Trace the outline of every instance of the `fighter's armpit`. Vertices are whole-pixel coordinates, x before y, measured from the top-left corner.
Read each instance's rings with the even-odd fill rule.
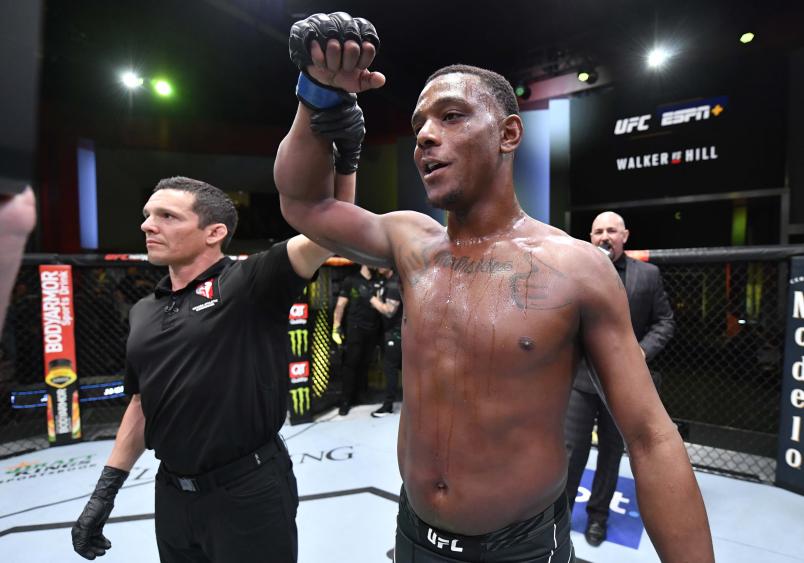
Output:
[[[425,270],[432,265],[437,243],[425,246],[419,246],[409,245],[402,249],[396,259],[400,275],[404,277],[411,286],[416,286],[420,281]]]
[[[531,253],[527,254],[529,264],[528,271],[518,272],[510,276],[510,287],[512,299],[517,308],[524,310],[538,310],[555,309],[571,305],[573,301],[565,292],[560,291],[569,281],[564,273],[536,258]]]

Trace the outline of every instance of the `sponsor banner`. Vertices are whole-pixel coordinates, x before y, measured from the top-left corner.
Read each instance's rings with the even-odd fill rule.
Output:
[[[643,534],[644,528],[636,501],[635,482],[631,478],[620,476],[618,479],[616,489],[609,506],[610,509],[606,541],[618,544],[633,549],[639,549],[640,542]],[[585,469],[578,490],[572,516],[572,529],[583,534],[586,528],[588,516],[586,510],[591,493],[594,474],[594,470]]]
[[[42,310],[44,375],[47,392],[47,402],[46,411],[48,440],[51,445],[65,444],[80,440],[82,436],[79,401],[79,391],[75,351],[73,292],[71,265],[41,265],[39,269],[42,301]]]
[[[804,419],[804,257],[799,256],[791,259],[788,289],[789,294],[788,298],[784,369],[782,376],[782,385],[776,479],[776,485],[804,495],[804,448],[802,444],[802,419]]]
[[[309,333],[307,328],[291,328],[288,333],[290,338],[291,354],[295,357],[305,357],[309,351],[309,343],[308,341]]]
[[[351,460],[354,456],[354,446],[340,446],[326,450],[308,451],[297,453],[292,453],[290,456],[295,466],[306,463],[327,462],[338,462]]]
[[[310,397],[310,388],[307,384],[289,389],[292,403],[291,420],[291,424],[310,422],[312,419]]]
[[[97,467],[98,463],[94,454],[89,454],[48,461],[49,462],[33,459],[24,459],[9,465],[0,466],[0,484],[34,479]]]
[[[116,399],[125,397],[123,380],[118,379],[104,382],[83,384],[79,385],[79,402],[83,403]],[[25,409],[46,408],[48,401],[48,389],[15,390],[10,392],[10,401],[12,409]]]
[[[302,362],[291,362],[289,365],[289,376],[292,383],[303,383],[308,381],[310,373],[310,365],[309,361],[304,361]]]
[[[725,111],[728,104],[728,99],[725,95],[707,99],[697,99],[690,102],[675,104],[670,104],[658,107],[654,113],[618,118],[614,125],[614,136],[642,133],[663,128],[698,122],[720,117]]]
[[[311,372],[311,358],[309,344],[309,332],[308,328],[309,306],[306,291],[289,310],[288,321],[288,335],[290,354],[290,360],[288,368],[290,403],[290,424],[295,424],[312,421],[312,416],[310,400]]]
[[[309,303],[295,303],[291,308],[289,314],[289,323],[292,325],[307,325]]]

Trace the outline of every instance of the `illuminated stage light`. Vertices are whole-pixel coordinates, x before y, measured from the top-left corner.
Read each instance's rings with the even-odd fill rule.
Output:
[[[741,35],[740,39],[739,39],[742,44],[747,44],[751,42],[755,37],[754,33],[748,32],[746,32]]]
[[[595,83],[598,78],[597,72],[593,69],[583,69],[578,72],[577,77],[578,80],[585,83],[590,85]]]
[[[167,80],[161,79],[155,79],[152,83],[153,89],[156,94],[162,97],[171,97],[174,91],[172,86]]]
[[[121,83],[127,88],[131,90],[135,89],[143,85],[144,79],[132,71],[126,71],[121,74],[120,79]]]
[[[647,63],[650,68],[658,69],[662,67],[667,61],[671,57],[671,53],[667,50],[660,47],[656,47],[648,53],[647,58]]]
[[[517,97],[524,99],[528,99],[531,94],[530,88],[526,85],[522,84],[518,84],[515,88],[515,93]]]

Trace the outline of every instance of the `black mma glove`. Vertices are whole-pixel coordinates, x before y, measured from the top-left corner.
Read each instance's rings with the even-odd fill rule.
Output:
[[[363,113],[357,102],[350,106],[344,106],[334,109],[314,112],[311,118],[311,128],[315,133],[333,141],[335,147],[334,154],[334,164],[337,172],[344,175],[356,172],[360,155],[362,143],[365,133]]]
[[[109,466],[105,466],[94,491],[78,519],[72,528],[72,539],[74,550],[83,557],[90,560],[103,555],[111,548],[111,543],[102,533],[105,524],[114,506],[114,500],[119,490],[128,476],[128,472]]]
[[[290,34],[289,43],[290,58],[303,74],[309,78],[306,68],[313,64],[309,49],[310,42],[316,40],[324,53],[329,39],[335,39],[342,44],[348,40],[354,40],[359,46],[365,41],[371,42],[378,50],[380,42],[376,30],[372,24],[363,18],[354,18],[343,12],[336,12],[328,15],[320,13],[308,17],[293,24]],[[313,81],[316,86],[338,93],[345,91],[322,85],[317,82]],[[334,103],[324,107],[332,107]]]
[[[337,173],[353,174],[357,169],[365,129],[362,111],[356,102],[356,95],[348,93],[341,89],[326,86],[314,80],[307,72],[307,66],[312,64],[309,48],[310,42],[316,40],[325,52],[328,39],[336,39],[342,44],[348,40],[353,40],[359,44],[366,40],[379,48],[379,39],[373,25],[363,18],[352,18],[343,11],[330,14],[315,14],[294,24],[291,29],[289,44],[290,57],[301,71],[296,91],[299,101],[312,110],[311,127],[313,131],[335,142],[334,162]]]

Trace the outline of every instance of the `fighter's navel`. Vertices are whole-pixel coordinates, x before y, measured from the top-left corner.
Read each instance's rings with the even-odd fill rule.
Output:
[[[436,483],[436,487],[439,493],[446,493],[448,488],[448,487],[445,481],[439,481]]]
[[[531,351],[535,348],[535,344],[534,340],[529,337],[524,336],[520,337],[518,343],[519,347],[526,351]]]

